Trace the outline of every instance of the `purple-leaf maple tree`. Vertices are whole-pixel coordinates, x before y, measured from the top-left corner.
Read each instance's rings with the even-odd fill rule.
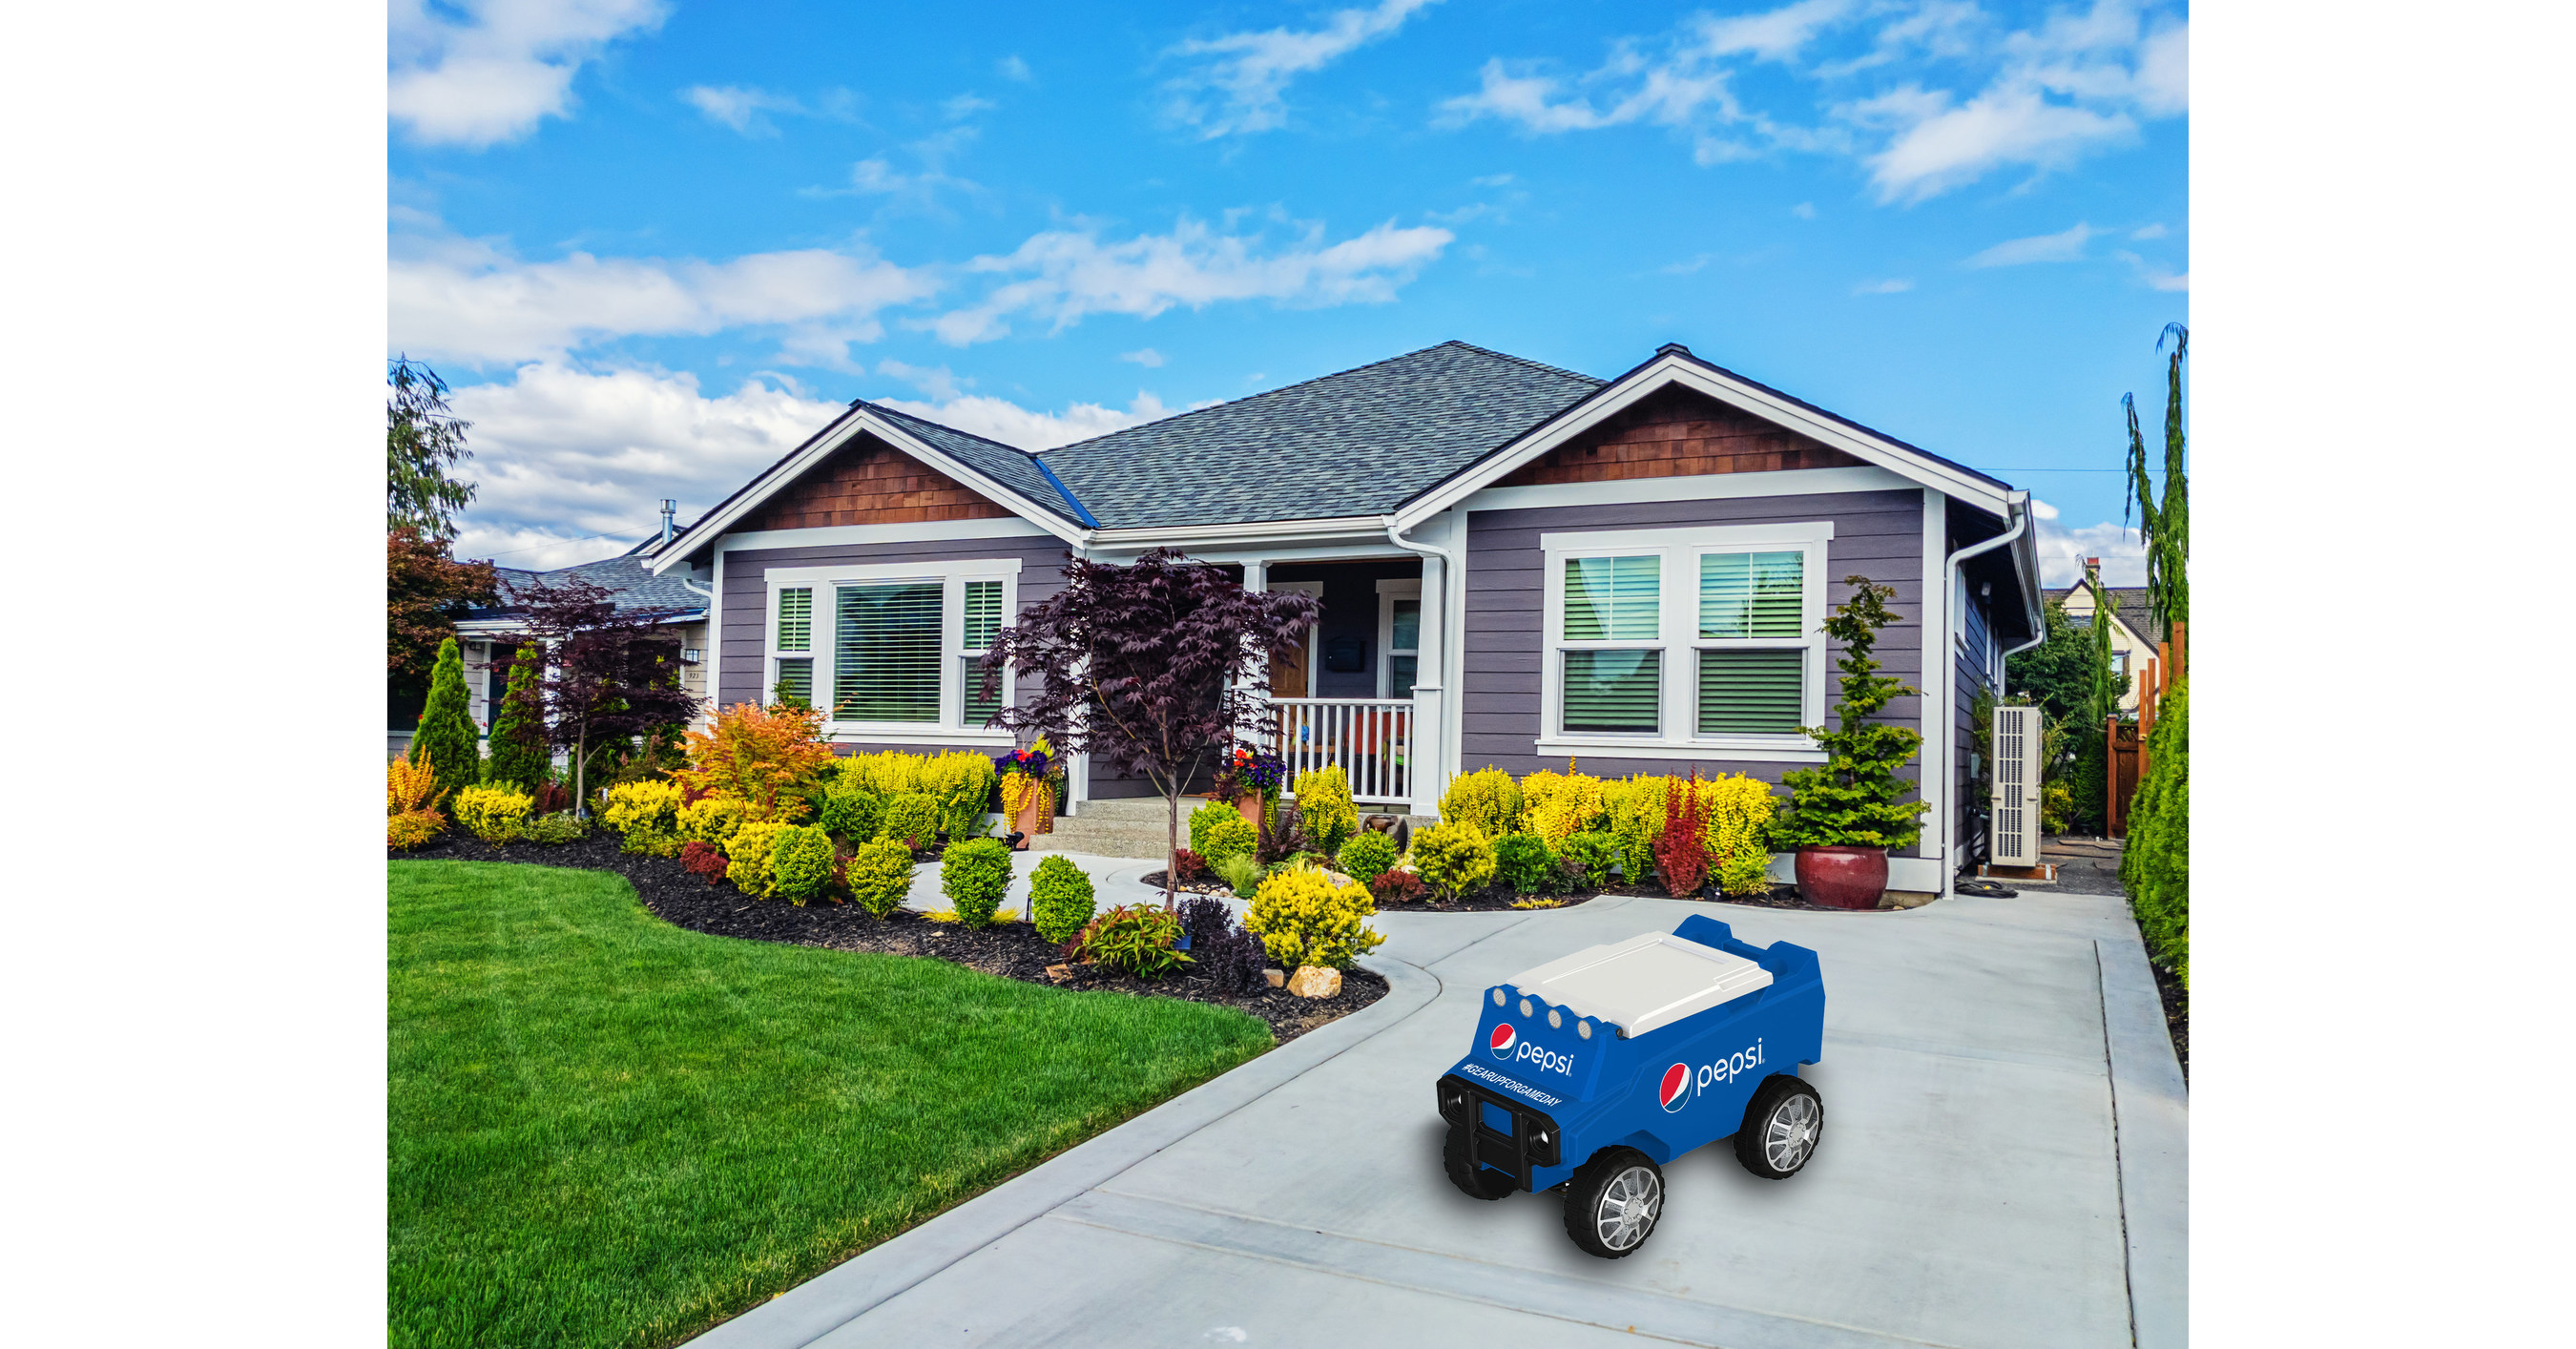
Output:
[[[700,700],[684,691],[678,676],[681,662],[678,640],[658,634],[655,626],[686,611],[678,608],[618,608],[612,590],[574,579],[552,587],[540,581],[510,588],[514,604],[523,610],[536,647],[522,649],[519,658],[542,660],[540,687],[550,742],[571,752],[576,803],[587,807],[586,760],[590,746],[686,722],[696,715]]]
[[[1075,559],[1062,569],[1067,583],[1058,594],[1023,609],[1016,624],[1003,630],[980,666],[985,696],[995,694],[1006,666],[1040,681],[1039,690],[996,716],[1002,727],[1048,734],[1062,752],[1086,751],[1113,771],[1147,778],[1167,801],[1167,907],[1180,844],[1180,799],[1190,783],[1208,776],[1240,738],[1266,744],[1278,729],[1268,684],[1271,659],[1292,654],[1319,617],[1316,600],[1293,592],[1250,592],[1214,564],[1190,561],[1176,551],[1157,548],[1125,566]]]

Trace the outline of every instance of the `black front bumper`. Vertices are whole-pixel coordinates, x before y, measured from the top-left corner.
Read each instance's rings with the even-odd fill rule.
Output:
[[[1511,1175],[1522,1190],[1531,1189],[1533,1170],[1560,1164],[1561,1132],[1553,1118],[1512,1097],[1453,1074],[1443,1074],[1435,1086],[1439,1114],[1452,1125],[1468,1128],[1478,1163]],[[1485,1107],[1490,1105],[1508,1112],[1512,1126],[1509,1134],[1496,1131],[1487,1121]]]

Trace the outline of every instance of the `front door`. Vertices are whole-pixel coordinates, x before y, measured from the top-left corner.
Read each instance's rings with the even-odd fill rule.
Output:
[[[1275,698],[1302,698],[1312,696],[1311,669],[1317,629],[1310,627],[1295,647],[1285,655],[1273,654],[1269,674],[1271,696]],[[1275,592],[1294,592],[1308,595],[1321,604],[1323,583],[1315,581],[1272,582],[1269,588]]]

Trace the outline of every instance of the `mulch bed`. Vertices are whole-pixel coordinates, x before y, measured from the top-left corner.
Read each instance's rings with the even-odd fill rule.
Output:
[[[2173,971],[2150,960],[2150,967],[2157,983],[2172,1044],[2187,1084],[2189,1069],[2188,1044],[2188,993]]]
[[[648,910],[676,926],[708,934],[832,949],[939,959],[1001,977],[1071,989],[1166,997],[1231,1007],[1265,1021],[1281,1044],[1369,1005],[1389,991],[1386,979],[1363,969],[1346,970],[1340,992],[1329,999],[1307,1000],[1273,988],[1246,995],[1223,994],[1187,968],[1152,982],[1067,962],[1061,950],[1024,921],[976,931],[904,910],[880,920],[853,904],[797,906],[783,901],[749,898],[731,884],[711,885],[670,859],[623,853],[614,835],[599,834],[580,842],[556,845],[523,843],[495,846],[453,831],[416,850],[387,853],[388,860],[464,860],[531,864],[616,872],[632,884]],[[1050,977],[1048,966],[1065,966],[1065,976]]]
[[[1513,910],[1524,897],[1506,886],[1496,885],[1446,904],[1426,901],[1378,902],[1380,912],[1483,912]],[[1712,902],[1804,911],[1842,913],[1900,912],[1894,908],[1855,910],[1811,904],[1802,898],[1794,885],[1775,884],[1764,894],[1721,897]],[[1559,901],[1554,907],[1582,902],[1593,895],[1673,898],[1663,886],[1615,886],[1576,895],[1545,897]],[[1220,882],[1182,883],[1180,891],[1225,896],[1233,893]],[[1165,872],[1156,871],[1139,878],[1142,884],[1159,889],[1165,885]]]

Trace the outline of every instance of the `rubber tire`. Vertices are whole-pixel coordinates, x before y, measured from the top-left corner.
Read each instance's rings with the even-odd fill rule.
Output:
[[[1632,1167],[1642,1165],[1655,1176],[1659,1197],[1666,1194],[1661,1168],[1644,1153],[1628,1147],[1610,1147],[1597,1152],[1564,1183],[1564,1227],[1575,1245],[1586,1253],[1604,1259],[1621,1259],[1642,1249],[1651,1238],[1655,1223],[1650,1223],[1638,1242],[1625,1250],[1613,1250],[1601,1240],[1594,1224],[1594,1214],[1603,1191],[1614,1177]],[[1659,1203],[1655,1221],[1660,1221],[1661,1209]]]
[[[1443,1165],[1448,1177],[1458,1189],[1475,1199],[1490,1201],[1499,1199],[1517,1189],[1518,1184],[1514,1177],[1479,1164],[1474,1160],[1470,1130],[1467,1126],[1453,1124],[1448,1128],[1443,1150]]]
[[[1799,1172],[1821,1144],[1825,1117],[1820,1097],[1813,1087],[1795,1076],[1783,1074],[1769,1077],[1758,1087],[1748,1105],[1743,1123],[1734,1136],[1734,1148],[1739,1162],[1754,1176],[1772,1180],[1785,1179]],[[1815,1103],[1817,1137],[1797,1166],[1784,1171],[1773,1169],[1763,1149],[1768,1124],[1778,1105],[1791,1096],[1803,1096]]]

